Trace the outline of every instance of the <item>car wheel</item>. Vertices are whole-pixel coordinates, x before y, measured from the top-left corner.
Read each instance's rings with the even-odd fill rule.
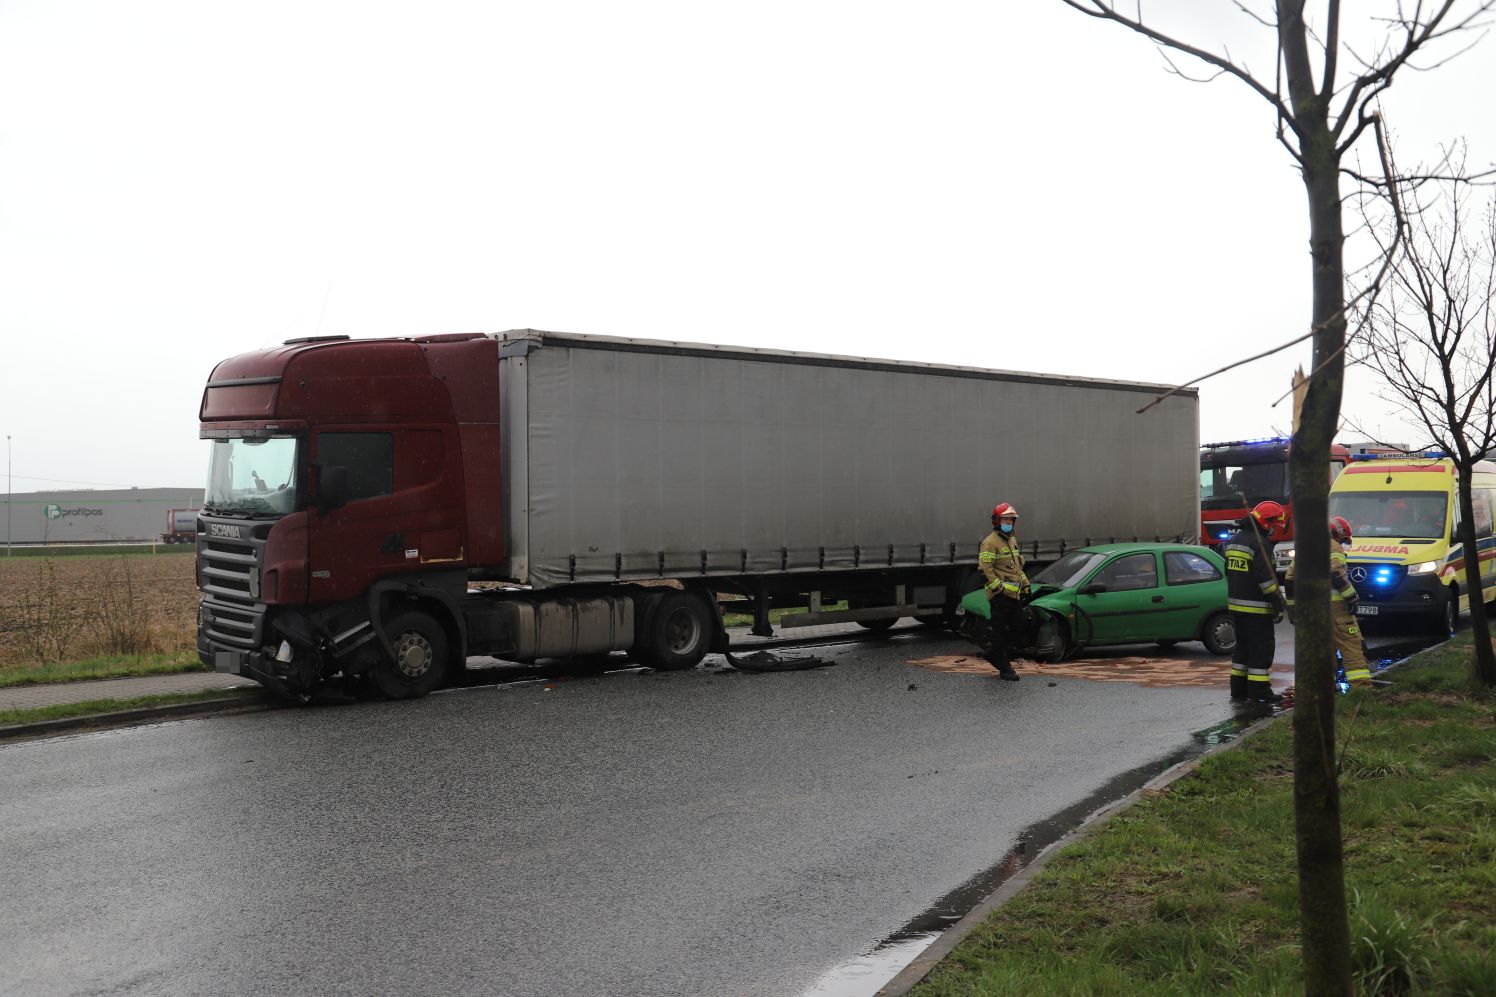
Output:
[[[1220,656],[1229,655],[1233,652],[1237,641],[1234,625],[1229,612],[1218,612],[1208,617],[1202,629],[1201,641],[1210,653]]]
[[[1041,661],[1050,664],[1056,664],[1062,661],[1071,654],[1074,649],[1065,623],[1056,619],[1053,623],[1053,630],[1048,640],[1041,639],[1040,645],[1035,649]]]
[[[707,653],[711,642],[713,621],[705,602],[692,593],[675,591],[662,596],[649,615],[638,656],[641,662],[660,671],[686,670],[695,667]]]
[[[448,643],[446,633],[436,620],[423,611],[405,611],[386,622],[384,629],[389,638],[392,654],[382,656],[372,670],[372,682],[381,695],[389,699],[410,699],[425,696],[439,686],[447,672]]]

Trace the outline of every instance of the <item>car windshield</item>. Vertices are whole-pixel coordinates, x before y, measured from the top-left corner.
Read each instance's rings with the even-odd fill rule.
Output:
[[[1033,576],[1031,580],[1034,584],[1052,585],[1062,588],[1073,586],[1104,558],[1103,554],[1079,550],[1068,553]]]
[[[293,437],[219,439],[213,441],[203,512],[211,513],[247,514],[253,516],[282,516],[296,509],[296,488],[297,440]]]
[[[1329,515],[1343,517],[1350,523],[1354,537],[1388,537],[1402,539],[1422,538],[1433,539],[1446,537],[1447,496],[1443,492],[1423,491],[1401,492],[1362,492],[1343,491],[1332,493],[1329,500]]]
[[[1202,506],[1206,508],[1246,508],[1265,500],[1284,502],[1288,500],[1287,464],[1281,461],[1272,463],[1236,464],[1201,468],[1200,491]]]

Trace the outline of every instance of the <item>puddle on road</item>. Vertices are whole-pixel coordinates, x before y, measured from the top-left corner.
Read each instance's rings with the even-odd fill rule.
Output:
[[[1119,775],[1085,799],[1022,830],[1014,847],[998,862],[952,890],[867,953],[834,967],[802,993],[802,997],[872,997],[947,930],[1050,846],[1112,805],[1170,768],[1238,738],[1249,727],[1271,713],[1258,706],[1242,704],[1231,719],[1194,733],[1190,744],[1161,759]],[[976,658],[988,670],[991,666]]]
[[[999,862],[963,883],[865,954],[838,965],[822,976],[802,997],[872,997],[947,930],[1056,841],[1119,800],[1177,764],[1233,741],[1259,720],[1282,711],[1245,703],[1237,705],[1233,717],[1192,734],[1191,744],[1162,759],[1120,775],[1082,801],[1023,830],[1016,845]],[[1230,664],[1223,658],[1216,661],[1116,657],[1099,659],[1079,659],[1052,666],[1016,660],[1019,671],[1053,678],[1072,666],[1083,666],[1071,676],[1106,681],[1137,681],[1150,686],[1227,684]],[[1368,661],[1376,673],[1437,642],[1437,638],[1403,640],[1374,647]],[[907,661],[912,665],[961,674],[992,674],[991,665],[978,656],[943,656]],[[1210,676],[1206,681],[1162,681],[1158,665],[1174,666],[1162,671],[1165,676],[1182,669]],[[1275,666],[1274,675],[1292,682],[1293,667]]]

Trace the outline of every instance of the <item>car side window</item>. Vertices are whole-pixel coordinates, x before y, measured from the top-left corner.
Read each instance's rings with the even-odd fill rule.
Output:
[[[1219,580],[1223,575],[1205,558],[1193,553],[1182,551],[1164,552],[1165,579],[1168,585],[1184,585]]]
[[[1150,552],[1141,552],[1116,558],[1103,567],[1092,582],[1105,585],[1108,591],[1126,591],[1151,588],[1158,586],[1157,570],[1154,554]]]

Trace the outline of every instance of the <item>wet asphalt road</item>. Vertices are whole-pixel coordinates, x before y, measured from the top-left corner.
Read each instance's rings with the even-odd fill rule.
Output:
[[[617,673],[571,681],[463,689],[404,704],[365,704],[215,718],[0,746],[0,980],[10,993],[179,993],[798,994],[839,962],[868,951],[946,892],[1000,860],[1023,828],[1092,793],[1118,775],[1187,748],[1192,734],[1232,716],[1223,689],[1030,679],[1017,683],[911,667],[905,659],[968,651],[958,640],[922,634],[881,644],[817,649],[837,665],[804,673],[744,674],[707,667],[683,674]]]

